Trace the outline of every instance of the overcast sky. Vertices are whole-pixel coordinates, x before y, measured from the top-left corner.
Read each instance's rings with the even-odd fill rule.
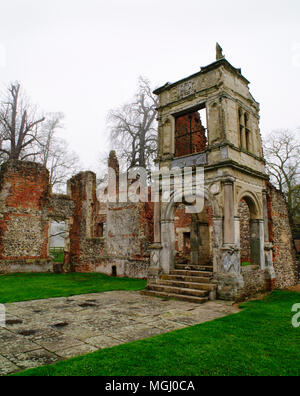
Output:
[[[220,41],[227,59],[236,67],[241,67],[243,73],[251,82],[251,91],[257,101],[261,103],[261,127],[263,134],[278,128],[295,128],[300,126],[299,96],[300,88],[300,0],[217,0],[213,1],[189,0],[1,0],[0,11],[0,83],[3,89],[10,81],[20,80],[32,100],[48,112],[62,111],[66,114],[64,135],[72,149],[79,154],[86,169],[96,169],[98,154],[108,148],[107,139],[109,132],[106,128],[106,117],[109,109],[120,106],[134,95],[139,74],[148,77],[155,86],[176,81],[198,71],[200,67],[215,61],[215,43]]]

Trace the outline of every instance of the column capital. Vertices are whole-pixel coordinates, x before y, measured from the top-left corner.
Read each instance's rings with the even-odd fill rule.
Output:
[[[233,185],[235,183],[236,179],[234,177],[230,176],[226,176],[221,180],[223,181],[221,181],[223,185]]]

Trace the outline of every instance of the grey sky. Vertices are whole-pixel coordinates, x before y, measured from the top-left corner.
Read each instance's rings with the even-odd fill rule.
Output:
[[[46,111],[63,111],[66,116],[66,130],[64,134],[73,149],[79,154],[86,169],[96,169],[97,155],[107,148],[108,131],[105,125],[107,112],[131,98],[135,91],[138,75],[145,75],[156,85],[161,85],[168,81],[173,82],[198,71],[200,66],[204,66],[215,60],[215,42],[220,41],[227,58],[235,67],[241,67],[244,75],[252,82],[251,89],[255,99],[261,103],[261,132],[266,133],[276,128],[295,128],[300,126],[299,98],[300,84],[300,0],[229,0],[225,1],[177,0],[2,0],[0,7],[0,82],[3,88],[9,81],[20,80],[31,98]]]

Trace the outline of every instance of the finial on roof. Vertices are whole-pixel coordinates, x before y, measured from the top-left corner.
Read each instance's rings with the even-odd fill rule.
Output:
[[[216,59],[217,61],[225,58],[225,55],[223,54],[223,50],[221,46],[220,46],[218,42],[216,45]]]

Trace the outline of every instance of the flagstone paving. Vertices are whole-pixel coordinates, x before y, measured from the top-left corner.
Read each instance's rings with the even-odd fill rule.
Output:
[[[117,291],[104,293],[83,295],[66,298],[58,298],[6,304],[6,327],[0,329],[0,375],[5,375],[29,368],[50,364],[65,359],[128,342],[150,337],[219,318],[238,311],[230,302],[213,301],[202,305],[172,300],[167,300],[144,296],[137,292],[129,292]]]

